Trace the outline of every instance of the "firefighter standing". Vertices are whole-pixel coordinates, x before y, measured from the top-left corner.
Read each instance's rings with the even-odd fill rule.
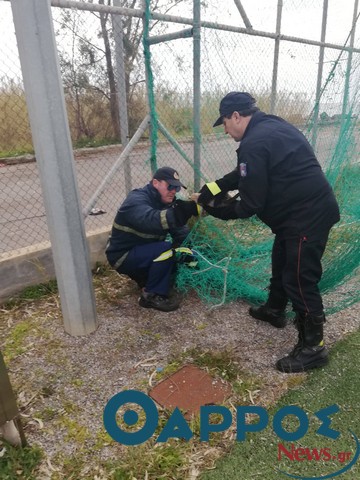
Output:
[[[272,252],[272,274],[270,282],[268,299],[264,305],[250,308],[249,312],[254,318],[268,322],[279,329],[286,325],[285,309],[289,299],[296,314],[295,322],[298,332],[298,342],[289,355],[277,361],[276,366],[282,372],[297,372],[324,365],[328,362],[328,355],[323,342],[323,326],[325,319],[322,300],[318,286],[322,273],[321,260],[331,227],[340,219],[338,205],[332,189],[325,176],[311,146],[299,130],[281,118],[273,115],[268,115],[258,109],[255,99],[247,92],[230,92],[220,101],[220,115],[213,127],[223,124],[225,132],[240,144],[237,150],[237,168],[223,177],[202,187],[198,201],[209,214],[224,220],[256,216],[270,227],[275,236]],[[219,199],[231,190],[239,190],[240,200],[219,207],[207,205],[213,200]]]

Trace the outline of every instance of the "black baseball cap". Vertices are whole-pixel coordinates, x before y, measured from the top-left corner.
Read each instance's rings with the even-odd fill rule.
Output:
[[[174,169],[170,167],[161,167],[154,173],[153,178],[154,179],[167,181],[169,185],[174,186],[178,186],[182,187],[186,189],[187,187],[181,183],[178,172]]]
[[[223,124],[223,117],[237,111],[241,113],[252,108],[256,106],[256,101],[249,93],[245,92],[230,92],[221,100],[219,110],[220,116],[213,125],[213,127]]]

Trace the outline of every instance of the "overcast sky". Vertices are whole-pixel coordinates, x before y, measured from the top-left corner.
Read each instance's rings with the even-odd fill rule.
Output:
[[[283,0],[281,33],[302,38],[320,40],[323,4],[323,0]],[[328,13],[326,41],[332,43],[343,44],[351,28],[355,0],[328,0]],[[240,0],[242,5],[253,28],[257,30],[275,32],[278,0]],[[207,8],[202,9],[202,19],[244,27],[240,14],[233,0],[206,0]],[[184,5],[179,4],[176,8],[171,10],[171,14],[177,14],[181,15],[185,12]],[[191,13],[191,1],[186,9],[189,17]],[[360,29],[356,37],[360,36]]]
[[[281,30],[283,34],[299,37],[320,40],[323,0],[283,0],[282,19],[282,26]],[[326,42],[343,44],[351,28],[355,0],[329,0]],[[241,0],[242,5],[254,29],[274,32],[276,24],[277,0]],[[208,7],[202,10],[202,19],[233,25],[244,26],[238,10],[233,0],[207,0]],[[0,9],[1,27],[8,27],[12,23],[10,1],[0,0]],[[171,10],[170,13],[186,16],[191,16],[191,2],[187,1]],[[358,27],[357,39],[360,35],[360,31]]]
[[[211,85],[223,84],[226,89],[227,83],[235,88],[259,89],[264,84],[267,88],[271,82],[274,41],[269,39],[252,36],[237,36],[216,30],[203,29],[202,34],[203,41],[201,57],[203,89],[206,90]],[[314,91],[318,65],[319,48],[287,42],[281,42],[278,88],[284,88]],[[283,0],[281,34],[320,41],[323,0]],[[180,72],[176,74],[175,82],[179,81],[179,88],[191,89],[192,59],[192,39],[172,41],[160,46],[152,47],[153,57],[160,67],[161,78],[173,84],[177,50],[182,54],[183,62]],[[10,2],[0,0],[0,30],[3,34],[0,46],[0,75],[19,75],[19,65]],[[350,32],[353,16],[354,0],[329,0],[326,42],[343,45]],[[242,5],[253,28],[260,31],[275,32],[278,0],[241,0]],[[202,19],[216,22],[244,27],[244,23],[233,0],[206,0],[207,8],[202,9]],[[169,14],[191,17],[192,11],[192,2],[187,0],[171,10]],[[326,49],[323,79],[328,75],[334,60],[340,52]],[[360,47],[360,27],[357,27],[355,46]],[[183,28],[181,24],[171,24],[170,29],[175,31]],[[246,84],[243,88],[245,71],[247,73]],[[59,12],[59,8],[53,8],[53,15]],[[344,57],[342,69],[346,69],[346,61]],[[233,66],[239,65],[238,72]],[[185,76],[181,85],[181,76]]]

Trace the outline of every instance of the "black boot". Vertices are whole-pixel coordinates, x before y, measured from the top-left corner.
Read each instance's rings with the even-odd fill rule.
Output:
[[[174,297],[170,298],[167,296],[161,295],[154,293],[146,292],[143,290],[141,295],[139,299],[139,306],[146,308],[151,308],[162,311],[167,312],[173,311],[179,308],[180,304],[180,300]]]
[[[326,320],[324,314],[317,316],[297,313],[295,320],[295,324],[298,330],[298,342],[288,356],[284,357],[277,361],[276,368],[282,372],[287,373],[296,373],[323,366],[328,363],[328,353],[324,346],[323,337],[323,325]]]
[[[250,307],[249,313],[252,317],[269,323],[273,326],[277,328],[283,328],[286,326],[285,309],[278,309],[270,308],[266,302],[265,304],[258,307]]]

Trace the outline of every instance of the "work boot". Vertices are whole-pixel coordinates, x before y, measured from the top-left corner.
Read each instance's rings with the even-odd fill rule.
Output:
[[[249,313],[252,317],[269,323],[273,326],[277,328],[283,328],[286,326],[285,309],[278,309],[270,308],[266,303],[258,307],[250,307]]]
[[[286,373],[296,373],[323,366],[328,363],[328,353],[324,346],[323,337],[323,324],[326,320],[323,314],[319,316],[301,314],[297,313],[295,320],[295,324],[298,330],[298,342],[290,353],[276,362],[276,368],[280,371]]]
[[[143,291],[139,300],[139,305],[145,308],[151,308],[162,311],[167,312],[173,311],[179,308],[180,304],[179,300],[176,298],[169,298],[166,296],[153,293],[150,293]]]

